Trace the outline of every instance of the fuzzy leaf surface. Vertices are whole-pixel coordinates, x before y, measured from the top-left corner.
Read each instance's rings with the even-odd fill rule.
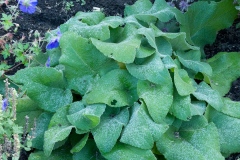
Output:
[[[201,82],[197,87],[197,89],[193,94],[197,99],[206,101],[209,104],[214,108],[216,108],[214,109],[221,111],[224,106],[224,104],[221,96],[218,91],[213,90],[209,85],[204,82]]]
[[[190,95],[192,93],[197,89],[193,86],[192,80],[188,75],[188,73],[183,69],[179,69],[175,68],[174,73],[174,82],[179,95],[184,96]]]
[[[12,80],[19,84],[23,84],[23,88],[27,90],[27,93],[28,97],[38,104],[39,107],[47,111],[54,112],[59,108],[68,104],[72,102],[72,94],[70,90],[66,88],[66,82],[65,84],[63,73],[53,68],[38,67],[35,67],[31,68],[26,68],[23,70],[18,71],[14,76],[10,76]]]
[[[44,134],[44,144],[43,146],[45,155],[48,156],[50,156],[56,142],[62,141],[66,138],[67,138],[71,131],[73,127],[74,126],[57,126],[53,127],[47,130]]]
[[[118,67],[116,63],[112,60],[106,57],[101,53],[90,43],[88,39],[83,38],[75,33],[73,32],[68,32],[68,34],[64,34],[61,38],[60,45],[62,49],[62,55],[60,58],[60,64],[63,64],[65,67],[64,73],[68,81],[69,88],[75,90],[80,93],[83,94],[90,88],[91,88],[95,76],[104,74],[110,70]]]
[[[155,141],[158,141],[161,135],[168,129],[168,125],[155,123],[147,113],[146,107],[143,102],[142,106],[141,104],[135,103],[135,104],[132,108],[132,113],[133,113],[128,124],[124,129],[121,137],[120,142],[131,145],[132,146],[147,150],[150,150],[153,146]]]
[[[239,152],[240,148],[240,139],[239,135],[240,131],[240,119],[232,117],[217,111],[214,109],[210,107],[208,107],[207,114],[207,119],[215,124],[218,130],[221,148],[221,151],[225,157],[228,157],[230,154]]]
[[[238,12],[235,8],[234,3],[233,5],[232,1],[226,0],[222,0],[224,1],[218,2],[211,1],[211,3],[203,1],[198,2],[194,3],[189,7],[187,12],[182,17],[184,18],[176,18],[180,21],[181,25],[180,27],[181,31],[186,32],[187,34],[187,39],[190,43],[191,41],[196,45],[202,47],[207,44],[209,44],[213,43],[216,37],[216,34],[219,30],[230,27],[235,19]]]
[[[155,54],[148,58],[146,58],[146,59],[143,63],[139,65],[134,63],[128,64],[126,66],[129,72],[135,77],[141,80],[148,80],[153,83],[160,84],[167,83],[172,80],[168,71],[165,67],[159,55],[157,54]]]
[[[136,88],[137,83],[137,79],[130,75],[126,70],[117,69],[111,71],[105,75],[100,79],[99,79],[90,92],[86,94],[83,98],[83,101],[87,103],[87,104],[102,103],[106,104],[113,107],[118,107],[127,106],[125,105],[131,106],[138,98]]]
[[[146,105],[150,115],[152,117],[155,122],[160,123],[166,117],[167,113],[168,113],[173,101],[173,85],[171,81],[171,79],[168,83],[158,84],[154,84],[148,81],[140,81],[139,79],[137,86],[137,91],[140,98],[142,98]]]
[[[82,109],[77,112],[71,114],[67,116],[68,121],[77,128],[82,130],[86,130],[87,131],[97,126],[100,122],[100,118],[104,111],[105,111],[106,105],[102,104],[92,104],[87,106],[83,109]]]
[[[240,63],[239,58],[240,60],[240,56],[239,52],[221,52],[209,59],[207,61],[212,68],[213,69],[213,73],[211,77],[210,78],[211,87],[216,90],[223,96],[227,93],[228,93],[231,87],[232,82],[236,80],[236,79],[240,77],[240,72],[238,71],[240,67]]]
[[[187,132],[179,132],[179,134],[181,138],[177,137],[174,136],[174,130],[170,130],[164,134],[156,144],[159,151],[164,155],[166,159],[171,160],[184,160],[195,159],[202,160],[215,159],[224,160],[224,158],[221,154],[220,151],[220,147],[217,128],[216,127],[213,123],[211,123],[206,126],[195,131],[189,135]],[[182,138],[181,136],[182,133]]]
[[[112,147],[113,148],[117,141],[122,131],[123,126],[126,126],[128,122],[129,118],[129,112],[127,108],[122,110],[119,114],[115,110],[119,109],[117,108],[108,108],[108,112],[102,115],[104,116],[101,117],[101,121],[99,125],[95,128],[92,131],[93,136],[97,146],[101,152],[105,153],[111,151]],[[113,110],[112,112],[110,111]]]
[[[139,160],[157,160],[155,156],[154,155],[151,150],[145,150],[128,145],[120,143],[117,143],[113,149],[109,152],[102,155],[107,159],[120,159]]]

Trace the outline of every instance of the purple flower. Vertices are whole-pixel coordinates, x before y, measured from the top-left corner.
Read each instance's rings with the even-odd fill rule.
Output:
[[[46,49],[50,49],[57,48],[59,45],[59,41],[62,35],[60,30],[58,27],[57,36],[53,37],[48,44],[47,43]]]
[[[172,2],[167,2],[168,5],[172,7],[175,7],[175,4]]]
[[[20,10],[23,12],[31,14],[35,12],[37,3],[38,3],[37,0],[18,0],[20,6]]]
[[[183,0],[179,3],[179,6],[180,10],[184,12],[185,10],[186,12],[189,6],[190,6],[187,1]]]
[[[46,67],[50,67],[50,57],[48,57],[48,58],[45,65]]]
[[[3,98],[2,105],[2,111],[5,111],[7,108],[8,104],[8,100],[5,98],[4,100]]]

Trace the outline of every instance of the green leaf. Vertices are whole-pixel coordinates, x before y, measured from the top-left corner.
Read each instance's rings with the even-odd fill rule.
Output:
[[[221,111],[223,113],[229,116],[240,119],[240,102],[236,101],[233,101],[227,98],[223,98],[224,106]]]
[[[48,128],[48,126],[52,116],[52,114],[45,112],[41,114],[38,118],[36,122],[36,127],[34,135],[35,137],[32,141],[32,147],[37,149],[39,150],[43,150],[44,138],[44,134],[45,132]]]
[[[160,136],[168,129],[168,125],[162,123],[162,124],[155,123],[147,113],[146,108],[146,107],[143,102],[142,105],[135,103],[135,104],[132,108],[132,115],[128,124],[124,129],[121,137],[120,142],[131,145],[132,146],[147,150],[153,148],[154,142],[159,140]]]
[[[163,84],[167,83],[172,80],[168,71],[164,66],[163,61],[162,63],[160,56],[157,54],[155,54],[145,59],[144,60],[141,64],[134,64],[136,63],[127,64],[126,66],[130,74],[131,74],[135,77],[141,80],[148,80],[151,82],[158,84]]]
[[[86,144],[89,137],[89,136],[88,132],[87,134],[85,134],[83,138],[76,144],[74,146],[70,151],[72,154],[76,152],[77,152],[81,151]]]
[[[190,118],[191,118],[191,107],[192,107],[190,95],[184,96],[179,95],[176,90],[174,90],[173,99],[173,103],[170,109],[170,113],[171,113],[176,117],[179,119],[186,121]]]
[[[130,75],[126,70],[117,69],[111,71],[105,75],[99,80],[97,82],[88,93],[84,95],[83,100],[85,102],[88,104],[101,103],[103,103],[113,107],[120,107],[128,105],[129,106],[133,105],[133,104],[138,98],[136,89],[137,79]]]
[[[221,111],[224,106],[224,104],[221,96],[218,92],[214,90],[204,82],[202,82],[197,86],[197,90],[192,94],[199,100],[203,100],[207,102],[209,104],[214,108],[216,108],[214,109]]]
[[[168,113],[173,101],[173,85],[171,81],[167,82],[169,83],[158,84],[154,84],[150,82],[146,81],[140,81],[139,79],[137,86],[137,90],[139,97],[143,99],[144,103],[145,102],[148,109],[149,113],[155,122],[160,123],[161,123],[164,118],[166,117],[167,113]]]
[[[53,127],[47,130],[44,134],[44,144],[43,146],[45,155],[48,156],[50,156],[56,142],[62,141],[66,138],[67,138],[71,131],[73,127],[74,126],[57,126]]]
[[[88,89],[92,87],[92,82],[93,84],[94,78],[98,75],[102,75],[111,70],[115,68],[118,68],[117,63],[110,59],[109,59],[103,55],[92,45],[88,39],[83,38],[75,33],[71,32],[68,32],[62,36],[60,41],[60,45],[62,49],[62,55],[60,59],[60,64],[64,64],[65,68],[64,72],[69,84],[69,88],[77,91],[82,94],[85,94]]]
[[[191,114],[192,116],[197,115],[203,115],[206,109],[206,103],[203,101],[192,101],[191,112]]]
[[[40,109],[39,109],[36,103],[27,97],[25,97],[17,99],[17,105],[16,110],[17,108],[17,115],[16,113],[17,118],[15,122],[17,124],[20,126],[24,126],[26,125],[26,121],[25,116],[28,116],[29,118],[29,127],[27,129],[28,132],[30,132],[30,128],[33,128],[34,124],[34,119],[38,117],[44,111]]]
[[[72,125],[70,123],[67,119],[68,109],[69,106],[67,106],[69,105],[62,107],[57,110],[55,114],[54,112],[54,115],[53,115],[49,124],[49,128],[57,126],[68,126]]]
[[[72,160],[72,156],[69,152],[68,150],[61,148],[60,149],[54,150],[51,155],[52,156],[46,156],[43,151],[38,151],[31,153],[28,159],[29,160],[41,160],[45,159],[50,160]]]
[[[107,159],[116,160],[114,159],[124,160],[128,159],[129,160],[156,160],[156,158],[152,152],[151,150],[145,150],[120,143],[117,143],[114,148],[109,152],[102,155]],[[133,136],[132,138],[134,138]]]
[[[221,113],[210,107],[209,106],[206,114],[207,118],[207,119],[215,124],[218,130],[220,140],[221,150],[221,151],[225,157],[228,157],[230,154],[239,152],[240,148],[240,140],[239,136],[240,130],[240,119],[231,117],[222,113]]]
[[[186,67],[197,72],[200,72],[205,74],[209,76],[213,75],[212,74],[212,70],[211,66],[207,63],[203,62],[201,62],[201,52],[198,50],[190,50],[192,51],[184,52],[176,52],[177,55],[180,62]]]
[[[240,68],[240,63],[239,58],[240,60],[240,56],[239,52],[221,52],[209,59],[208,60],[207,62],[209,63],[213,70],[213,73],[211,77],[209,77],[210,79],[211,87],[215,90],[216,90],[223,96],[230,90],[232,82],[238,78],[239,76],[240,78],[240,72],[236,71]]]
[[[192,159],[203,160],[215,159],[220,160],[224,160],[224,158],[221,154],[220,151],[220,147],[217,129],[215,125],[211,123],[206,126],[202,128],[195,130],[194,131],[194,132],[189,135],[186,131],[184,132],[179,132],[175,131],[172,129],[165,133],[156,144],[159,151],[163,154],[166,159],[171,160],[188,160]]]
[[[124,12],[126,16],[133,15],[138,19],[144,22],[148,23],[155,22],[158,18],[158,20],[163,22],[167,22],[172,19],[175,15],[176,12],[173,11],[177,9],[175,9],[169,6],[166,2],[167,1],[161,0],[155,1],[153,5],[151,3],[149,0],[143,0],[136,3],[131,6],[128,6],[126,7]]]
[[[140,0],[136,1],[133,5],[129,6],[131,5],[126,5],[124,12],[125,17],[132,15],[143,13],[151,9],[152,7],[152,3],[148,0]]]
[[[162,60],[162,61],[164,64],[165,68],[169,69],[173,68],[177,68],[177,66],[173,59],[171,59],[173,58],[169,56],[165,56]]]
[[[132,36],[118,43],[113,43],[103,42],[96,39],[91,38],[92,43],[96,46],[96,48],[106,56],[111,58],[119,62],[126,63],[131,63],[134,61],[136,54],[136,49],[139,48],[141,40],[136,36]]]
[[[57,71],[57,70],[53,68],[38,67],[35,67],[31,68],[26,68],[17,72],[16,74],[10,77],[14,82],[19,84],[23,84],[23,88],[27,90],[27,94],[29,98],[33,100],[39,107],[47,111],[54,112],[59,108],[68,104],[72,102],[72,94],[70,90],[69,89],[65,89],[66,85],[63,74],[61,71]]]
[[[96,145],[93,139],[88,139],[87,143],[86,144],[81,151],[73,154],[73,160],[88,160],[92,159],[101,160],[105,160],[104,156],[103,158],[97,147],[96,146]]]
[[[106,108],[108,109],[108,113],[103,114],[102,118],[101,116],[101,121],[99,125],[95,128],[92,131],[93,136],[99,150],[104,153],[111,151],[112,147],[113,148],[117,141],[122,131],[123,126],[126,126],[128,122],[129,118],[129,113],[128,108],[123,109],[120,113],[118,113],[115,111],[119,108]],[[112,113],[111,111],[112,109]]]
[[[157,27],[152,24],[151,26],[154,30],[155,31],[155,35],[157,38],[155,39],[158,39],[158,37],[165,38],[172,46],[172,50],[175,51],[179,50],[183,51],[190,50],[199,50],[200,48],[196,46],[190,45],[186,40],[186,34],[185,32],[173,33],[169,33],[163,32],[157,28]]]
[[[104,111],[105,111],[106,105],[102,104],[92,104],[94,105],[89,105],[85,107],[87,108],[82,109],[77,112],[71,114],[67,116],[68,121],[77,128],[82,130],[86,130],[87,131],[97,126],[100,122],[100,118]]]
[[[75,18],[90,26],[93,25],[99,24],[105,17],[105,15],[101,12],[82,12],[81,11],[77,12],[77,13],[74,18]]]
[[[174,71],[174,82],[179,95],[184,96],[186,96],[194,92],[196,89],[193,85],[192,79],[189,77],[187,72],[183,69],[179,69],[175,68]]]
[[[90,19],[82,19],[81,23],[79,20],[82,17],[77,16],[72,18],[64,25],[67,25],[68,27],[68,31],[74,32],[81,36],[85,38],[95,38],[101,40],[106,40],[110,38],[110,29],[108,28],[116,28],[119,26],[124,24],[123,20],[121,17],[113,16],[107,17],[101,20],[102,21],[97,23],[93,22],[93,24]],[[84,22],[85,20],[92,24],[93,25],[88,25],[85,23]],[[81,12],[85,14],[87,13]],[[90,11],[89,13],[91,13]]]
[[[194,134],[195,131],[199,129],[203,129],[202,128],[207,126],[208,125],[208,121],[205,117],[201,115],[202,116],[196,116],[190,117],[192,118],[187,121],[182,121],[182,123],[179,130],[180,132],[181,133],[185,133],[183,132],[187,133],[185,135],[181,134],[183,136],[187,136],[186,137],[190,135]]]
[[[196,45],[202,47],[207,44],[209,44],[213,43],[216,37],[217,32],[222,29],[230,27],[235,19],[238,12],[235,8],[235,7],[232,1],[227,0],[223,0],[220,2],[215,2],[211,1],[211,3],[200,1],[202,2],[197,2],[192,4],[188,9],[188,11],[184,14],[183,18],[177,18],[177,19],[181,24],[180,29],[181,27],[181,31],[186,32],[187,36],[187,39],[190,43],[191,41]]]

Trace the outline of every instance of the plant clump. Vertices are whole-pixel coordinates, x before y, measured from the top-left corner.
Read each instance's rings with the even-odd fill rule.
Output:
[[[106,17],[101,11],[87,12],[79,12],[58,28],[46,34],[48,42],[46,54],[37,54],[28,68],[18,71],[14,76],[8,76],[22,91],[22,95],[18,100],[17,115],[18,123],[22,123],[18,116],[23,116],[27,109],[29,118],[37,117],[35,137],[32,141],[32,146],[36,150],[30,155],[29,160],[34,160],[38,157],[70,160],[89,159],[142,159],[154,160],[164,156],[168,160],[196,159],[203,160],[213,159],[222,160],[231,154],[240,151],[240,141],[237,137],[239,132],[240,115],[239,111],[240,103],[232,101],[224,96],[229,90],[231,83],[240,76],[239,72],[235,72],[240,66],[238,60],[240,55],[236,52],[221,52],[206,61],[203,49],[205,45],[213,43],[219,30],[230,27],[238,13],[232,1],[224,0],[217,2],[197,2],[190,5],[183,4],[187,9],[178,10],[163,0],[156,0],[153,4],[148,0],[139,0],[134,4],[126,7],[124,13],[125,17],[113,16]],[[222,18],[215,18],[219,14]],[[221,14],[225,11],[229,14]]]

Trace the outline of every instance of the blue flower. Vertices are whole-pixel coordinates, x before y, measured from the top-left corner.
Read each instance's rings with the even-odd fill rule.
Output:
[[[8,100],[5,98],[4,100],[3,98],[2,105],[2,111],[5,111],[7,108],[8,104]]]
[[[184,12],[185,10],[186,12],[189,6],[188,2],[184,0],[182,0],[179,4],[179,6],[180,10]]]
[[[168,5],[172,7],[175,7],[175,4],[172,2],[167,2]]]
[[[46,67],[50,67],[50,57],[48,57],[48,58],[45,65]]]
[[[20,6],[20,10],[23,12],[31,14],[35,12],[37,3],[38,3],[37,0],[18,0]]]
[[[47,43],[46,49],[50,49],[57,48],[59,45],[59,41],[62,35],[59,28],[58,27],[57,36],[53,37],[48,44]]]

